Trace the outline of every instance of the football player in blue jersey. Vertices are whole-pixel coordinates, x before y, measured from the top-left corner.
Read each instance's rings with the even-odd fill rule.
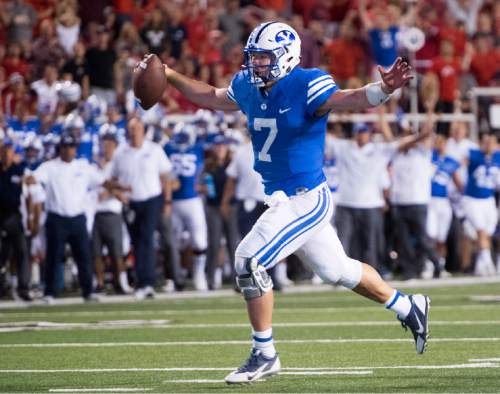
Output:
[[[77,158],[85,158],[90,162],[94,162],[94,158],[97,154],[99,145],[98,138],[99,126],[93,124],[91,125],[86,125],[81,117],[75,111],[66,116],[62,125],[62,131],[70,133],[78,140]]]
[[[173,226],[180,234],[185,230],[189,233],[193,252],[193,282],[196,290],[207,291],[208,287],[205,272],[207,244],[207,226],[203,202],[198,192],[199,177],[203,167],[204,152],[202,144],[196,142],[197,138],[197,130],[196,126],[179,123],[173,130],[172,141],[164,147],[165,151],[173,165],[173,170],[179,181],[180,187],[173,192],[172,217]]]
[[[399,58],[388,72],[379,67],[382,81],[351,90],[339,90],[332,77],[320,69],[304,69],[299,66],[301,49],[300,37],[294,29],[282,22],[267,22],[256,27],[250,35],[244,50],[245,60],[244,68],[234,76],[229,87],[219,88],[188,78],[165,65],[166,80],[198,106],[218,110],[241,110],[247,117],[254,153],[254,168],[262,176],[269,207],[238,246],[235,258],[238,285],[247,303],[247,308],[253,331],[253,346],[249,357],[244,364],[226,377],[226,383],[247,383],[280,372],[280,361],[274,347],[272,334],[273,284],[266,270],[294,252],[327,283],[340,284],[395,311],[403,326],[412,330],[418,354],[424,351],[428,335],[429,297],[422,295],[406,295],[390,287],[373,268],[347,256],[330,222],[332,211],[332,198],[322,169],[327,116],[330,111],[359,111],[385,103],[395,90],[403,86],[412,78],[410,66]],[[426,135],[406,137],[416,142]]]
[[[6,128],[11,136],[17,141],[22,141],[28,133],[40,134],[40,120],[36,117],[30,116],[27,106],[23,105],[19,105],[16,111],[16,115],[14,116],[7,117],[6,122]]]
[[[458,191],[462,188],[459,171],[461,164],[450,156],[446,155],[447,140],[447,135],[439,133],[434,137],[434,148],[432,154],[432,162],[434,173],[431,182],[431,199],[428,206],[427,219],[427,235],[435,242],[436,250],[439,256],[439,267],[433,267],[433,275],[438,278],[444,270],[446,251],[446,241],[451,224],[452,218],[452,210],[451,203],[448,196],[448,188],[453,181]]]
[[[497,188],[500,177],[500,152],[497,145],[497,138],[495,134],[488,134],[484,133],[481,137],[480,149],[470,149],[468,157],[468,171],[467,182],[464,193],[464,203],[466,222],[466,226],[474,232],[478,242],[479,252],[477,256],[474,273],[479,276],[488,276],[495,275],[496,271],[491,254],[491,237],[496,229],[498,218],[495,201],[495,192]]]
[[[25,164],[26,168],[33,172],[42,162],[42,154],[43,148],[41,139],[33,134],[28,135],[23,144],[24,146],[24,158],[23,163]]]

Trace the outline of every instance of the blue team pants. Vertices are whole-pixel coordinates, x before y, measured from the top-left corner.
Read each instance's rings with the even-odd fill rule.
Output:
[[[158,224],[163,203],[163,194],[143,201],[131,201],[130,208],[132,212],[132,217],[129,223],[129,228],[135,259],[135,269],[137,277],[137,287],[142,288],[146,286],[155,286],[155,274],[156,260],[154,242],[154,232]]]
[[[81,214],[73,217],[62,216],[49,212],[45,226],[46,226],[47,250],[45,266],[45,296],[54,296],[57,292],[56,279],[58,266],[64,259],[65,244],[69,243],[74,258],[77,264],[79,281],[83,297],[87,297],[92,291],[92,271],[89,236],[87,231],[85,215]]]

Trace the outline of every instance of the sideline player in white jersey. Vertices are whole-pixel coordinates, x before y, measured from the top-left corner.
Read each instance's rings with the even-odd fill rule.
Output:
[[[207,291],[208,287],[205,272],[207,244],[207,223],[202,199],[198,192],[197,188],[199,181],[199,177],[203,167],[204,152],[202,144],[196,142],[197,136],[197,130],[196,126],[179,123],[173,131],[172,141],[164,147],[165,152],[173,164],[173,171],[179,180],[181,186],[172,193],[172,219],[174,228],[180,238],[184,229],[189,233],[193,252],[193,282],[196,290]]]
[[[376,106],[388,100],[392,92],[406,84],[411,78],[411,67],[399,58],[389,72],[379,68],[382,80],[359,89],[339,90],[331,76],[319,69],[304,69],[300,67],[301,42],[297,32],[286,24],[279,22],[267,22],[256,27],[250,35],[245,48],[245,68],[236,74],[228,88],[216,88],[205,83],[188,78],[165,66],[166,79],[193,103],[202,107],[220,110],[241,110],[247,117],[254,153],[254,169],[262,175],[269,207],[237,248],[235,259],[238,285],[247,303],[247,308],[253,331],[253,345],[250,356],[244,364],[225,378],[227,383],[248,383],[279,372],[281,368],[272,338],[273,285],[266,271],[291,253],[295,253],[328,283],[338,283],[395,311],[404,326],[412,330],[418,354],[424,351],[428,335],[429,297],[421,295],[405,295],[389,286],[373,268],[346,255],[330,222],[332,211],[332,198],[322,169],[327,116],[330,111],[358,111]]]

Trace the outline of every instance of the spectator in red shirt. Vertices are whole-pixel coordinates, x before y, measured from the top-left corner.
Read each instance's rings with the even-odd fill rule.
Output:
[[[157,0],[145,0],[141,1],[131,0],[114,0],[112,1],[117,17],[117,21],[120,26],[125,22],[132,21],[136,27],[140,29],[143,25],[145,17],[148,14],[155,8],[157,4]]]
[[[326,61],[329,66],[329,71],[334,77],[338,85],[343,88],[347,86],[349,80],[353,78],[358,78],[362,73],[363,67],[365,63],[365,58],[363,49],[359,43],[354,39],[355,35],[355,31],[354,26],[350,23],[343,23],[340,27],[340,33],[339,37],[331,42],[324,50]]]
[[[422,89],[428,93],[422,92],[424,103],[428,99],[432,100],[439,96],[438,106],[438,110],[444,112],[449,113],[453,112],[453,102],[457,97],[459,86],[459,80],[462,72],[468,69],[470,63],[471,49],[470,45],[467,46],[466,53],[461,61],[454,56],[454,46],[452,42],[445,40],[440,43],[440,54],[432,60],[433,64],[429,72],[425,77],[422,83]]]
[[[476,80],[479,86],[491,86],[495,77],[500,71],[500,48],[493,48],[493,38],[491,35],[483,33],[477,33],[474,40],[474,44],[476,51],[472,58],[470,69]]]
[[[267,9],[271,9],[279,13],[282,13],[286,11],[288,2],[284,0],[257,0],[256,3],[260,8]]]
[[[8,81],[8,87],[2,96],[3,106],[2,110],[7,117],[14,116],[15,110],[19,103],[23,103],[28,102],[30,98],[24,79],[21,75],[17,73],[12,73]]]
[[[462,57],[464,54],[467,37],[464,24],[456,20],[451,12],[447,11],[444,16],[442,20],[444,23],[440,26],[439,33],[439,37],[440,41],[446,40],[452,42],[454,46],[454,55],[457,57]]]
[[[491,11],[486,10],[482,10],[478,16],[477,27],[477,33],[494,34],[494,22],[493,20]],[[499,9],[500,11],[500,6]]]
[[[130,22],[133,20],[133,16],[135,7],[135,0],[113,0],[114,11],[116,12],[119,22],[119,23]]]
[[[233,75],[238,72],[241,68],[241,66],[244,62],[243,53],[243,44],[236,44],[228,50],[225,60],[224,65],[224,77],[229,77],[230,81]]]
[[[206,38],[207,33],[206,29],[204,16],[200,9],[198,4],[194,4],[188,8],[183,21],[184,26],[186,27],[189,46],[194,53],[199,53],[201,50]]]
[[[7,50],[7,55],[4,60],[2,66],[4,67],[7,77],[14,73],[17,73],[21,75],[26,79],[28,76],[29,70],[30,68],[28,63],[22,58],[21,53],[21,47],[19,43],[10,43]]]
[[[203,64],[209,65],[215,63],[221,63],[222,59],[223,33],[219,30],[213,30],[208,33],[206,43],[200,55],[200,59]]]
[[[432,59],[438,55],[439,51],[439,40],[438,15],[436,9],[431,6],[426,6],[421,9],[416,18],[416,27],[420,28],[425,33],[425,42],[423,47],[415,53],[416,57],[415,66],[417,72],[424,74],[429,70],[432,65]]]

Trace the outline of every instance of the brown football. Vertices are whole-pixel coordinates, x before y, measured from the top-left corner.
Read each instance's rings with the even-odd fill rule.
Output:
[[[149,109],[158,102],[159,102],[167,85],[167,81],[162,62],[156,54],[148,54],[137,65],[133,73],[133,88],[135,96],[138,100],[142,108],[146,110]]]

